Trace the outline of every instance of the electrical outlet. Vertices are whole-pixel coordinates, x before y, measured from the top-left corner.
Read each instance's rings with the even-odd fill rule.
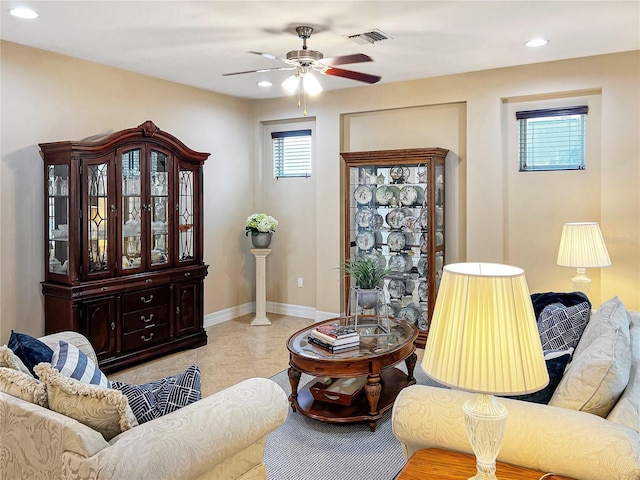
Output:
[[[298,277],[297,282],[297,286],[300,288],[304,287],[303,286],[303,279],[302,277]]]

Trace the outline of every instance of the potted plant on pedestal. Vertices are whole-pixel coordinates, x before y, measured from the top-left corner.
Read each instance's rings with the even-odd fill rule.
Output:
[[[378,303],[379,289],[382,285],[384,277],[393,272],[393,270],[386,267],[386,263],[383,263],[384,257],[377,257],[373,255],[364,254],[355,257],[353,261],[347,261],[342,265],[341,270],[348,274],[352,279],[355,286],[359,289],[357,297],[359,306],[365,309],[371,309]]]
[[[275,227],[278,225],[278,221],[273,217],[264,213],[255,213],[246,218],[245,224],[245,235],[251,235],[252,244],[256,248],[268,248],[271,241],[272,235],[275,231]]]

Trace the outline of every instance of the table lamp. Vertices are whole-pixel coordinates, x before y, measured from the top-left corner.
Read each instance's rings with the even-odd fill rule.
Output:
[[[607,250],[599,225],[595,222],[579,222],[577,223],[565,223],[563,227],[557,259],[557,265],[567,267],[577,267],[577,275],[571,279],[575,290],[587,294],[592,280],[585,275],[585,268],[610,266],[611,262]]]
[[[477,474],[469,479],[485,480],[495,479],[496,459],[503,440],[507,410],[493,395],[517,395],[534,392],[546,386],[549,380],[531,299],[523,270],[515,266],[487,263],[459,263],[445,266],[436,302],[422,363],[423,370],[437,381],[450,387],[477,393],[463,407],[468,438],[476,457]]]

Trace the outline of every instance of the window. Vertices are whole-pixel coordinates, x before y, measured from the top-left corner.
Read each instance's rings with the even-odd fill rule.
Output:
[[[585,170],[585,118],[588,111],[588,106],[573,107],[523,111],[516,112],[516,118],[519,124],[519,155],[520,171],[565,170]]]
[[[299,130],[277,132],[271,132],[273,143],[274,178],[287,177],[309,177],[311,174],[311,129]]]

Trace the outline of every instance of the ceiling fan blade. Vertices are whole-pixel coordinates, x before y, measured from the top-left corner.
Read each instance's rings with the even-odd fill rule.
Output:
[[[379,76],[348,70],[333,67],[329,67],[324,73],[328,75],[336,76],[350,79],[367,83],[371,84],[376,83],[382,78]]]
[[[268,53],[258,52],[254,51],[250,51],[246,53],[249,53],[259,55],[266,58],[276,60],[282,60],[282,59],[272,54]]]
[[[288,67],[279,67],[263,69],[254,70],[237,72],[227,73],[223,73],[222,76],[229,76],[245,74],[252,73],[259,73],[272,71],[293,70],[295,69],[295,67],[291,67],[287,66]]]
[[[367,55],[363,54],[354,54],[348,55],[335,57],[323,58],[320,63],[330,66],[367,62],[373,61],[373,59]]]

